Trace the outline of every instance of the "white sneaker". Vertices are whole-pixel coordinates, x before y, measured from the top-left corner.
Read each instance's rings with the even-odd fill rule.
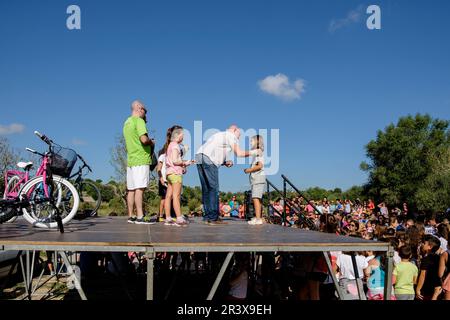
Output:
[[[248,224],[253,225],[259,225],[263,224],[263,220],[260,218],[252,218],[249,222],[248,220]]]

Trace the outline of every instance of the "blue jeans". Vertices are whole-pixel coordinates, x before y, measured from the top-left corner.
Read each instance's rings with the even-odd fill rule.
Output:
[[[217,221],[219,217],[219,169],[206,155],[202,154],[196,154],[197,167],[198,171],[202,189],[202,198],[203,208],[205,213],[203,220]]]

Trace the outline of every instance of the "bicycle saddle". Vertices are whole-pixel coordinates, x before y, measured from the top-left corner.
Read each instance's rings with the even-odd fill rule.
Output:
[[[33,163],[31,162],[21,162],[17,163],[17,166],[22,169],[30,169],[32,167]]]

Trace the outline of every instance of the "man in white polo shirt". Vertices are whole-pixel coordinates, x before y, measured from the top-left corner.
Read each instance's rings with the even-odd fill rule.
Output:
[[[196,161],[202,189],[202,200],[205,213],[203,220],[210,224],[222,223],[219,220],[219,175],[218,170],[220,166],[224,165],[229,168],[233,165],[233,161],[226,161],[227,153],[231,151],[238,157],[247,157],[251,155],[256,155],[262,151],[256,150],[246,151],[239,148],[240,129],[235,125],[231,125],[226,131],[217,133],[211,136],[199,149],[196,154]]]

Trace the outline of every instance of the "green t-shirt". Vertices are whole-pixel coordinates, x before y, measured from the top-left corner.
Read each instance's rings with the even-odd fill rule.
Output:
[[[140,136],[147,134],[147,130],[145,122],[142,118],[138,117],[131,116],[125,121],[123,129],[123,134],[125,141],[127,152],[127,164],[129,167],[145,165],[151,165],[151,147],[143,145],[140,140]]]
[[[418,277],[418,269],[413,263],[409,262],[404,262],[402,261],[395,266],[393,273],[394,276],[396,276],[395,290],[395,294],[415,294],[414,287],[414,277]]]

